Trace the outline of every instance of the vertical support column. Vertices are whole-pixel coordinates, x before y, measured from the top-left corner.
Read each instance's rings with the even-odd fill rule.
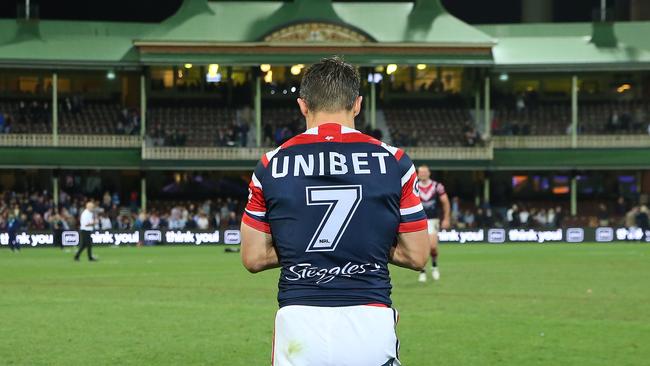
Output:
[[[146,90],[146,76],[144,70],[140,77],[140,126],[141,124],[140,132],[140,136],[144,139],[146,132],[146,111],[147,107]]]
[[[55,71],[52,75],[52,109],[51,107],[52,113],[52,125],[53,145],[57,147],[59,142],[58,135],[58,75]]]
[[[363,130],[366,126],[370,125],[370,90],[372,82],[373,81],[368,81],[367,88],[367,92],[364,97],[363,103],[364,113]],[[368,73],[367,80],[373,80],[374,69],[372,67],[368,68],[367,67]]]
[[[480,87],[477,87],[476,92],[475,90],[474,102],[475,120],[474,122],[477,129],[480,124]]]
[[[261,113],[261,75],[256,76],[255,85],[254,107],[255,111],[255,117],[256,137],[257,147],[262,147],[262,136]]]
[[[140,204],[141,208],[141,211],[146,212],[147,208],[147,191],[146,178],[144,174],[144,172],[142,172],[141,181],[141,192],[140,196],[141,200]]]
[[[376,83],[372,82],[374,83],[370,83],[370,124],[373,131],[376,127]]]
[[[571,180],[570,195],[570,212],[571,216],[576,216],[577,214],[577,178],[575,174],[572,174]]]
[[[484,89],[485,87],[484,94],[485,92],[484,99],[484,117],[485,139],[489,138],[491,135],[491,121],[490,114],[491,116],[490,97],[491,90],[490,79],[489,75],[485,77]]]
[[[572,75],[571,100],[571,145],[573,149],[577,148],[578,142],[578,83],[578,79],[577,75]]]
[[[57,173],[53,173],[52,182],[52,197],[55,209],[58,209],[59,201],[59,182],[58,175]]]
[[[483,200],[484,204],[489,204],[490,202],[490,177],[486,172],[485,174],[483,188]]]

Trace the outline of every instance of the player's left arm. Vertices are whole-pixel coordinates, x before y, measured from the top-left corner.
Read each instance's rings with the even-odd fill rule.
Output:
[[[397,244],[391,250],[389,256],[390,263],[405,268],[419,271],[424,268],[428,259],[429,251],[429,240],[428,231],[425,229],[415,231],[399,233]]]
[[[440,196],[440,200],[443,210],[443,218],[441,222],[441,229],[442,229],[446,230],[450,228],[450,222],[451,214],[450,201],[448,196],[446,192]]]

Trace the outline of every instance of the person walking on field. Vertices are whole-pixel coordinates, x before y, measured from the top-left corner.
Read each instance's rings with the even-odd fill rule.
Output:
[[[79,259],[84,249],[87,249],[88,261],[96,261],[97,259],[92,256],[92,247],[91,232],[94,230],[95,226],[98,222],[94,211],[95,209],[94,203],[91,201],[86,202],[86,208],[82,212],[80,216],[80,243],[79,248],[74,258],[75,261],[79,261]]]

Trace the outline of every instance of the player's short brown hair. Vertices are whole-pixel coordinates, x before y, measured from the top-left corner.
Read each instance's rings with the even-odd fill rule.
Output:
[[[355,66],[342,60],[337,56],[324,58],[319,62],[312,65],[307,69],[302,79],[300,87],[300,98],[304,100],[309,110],[315,112],[321,111],[328,112],[336,112],[344,110],[348,111],[352,110],[355,100],[359,96],[360,82],[360,76],[358,71]]]

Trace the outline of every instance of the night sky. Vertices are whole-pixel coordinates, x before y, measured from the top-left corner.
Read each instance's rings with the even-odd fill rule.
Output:
[[[40,19],[82,20],[136,21],[141,22],[160,22],[174,13],[179,7],[183,0],[160,0],[150,1],[128,0],[107,0],[103,1],[91,0],[32,0],[32,2],[40,5]],[[447,9],[454,15],[471,24],[500,23],[515,23],[520,22],[521,10],[521,0],[441,0]],[[554,0],[554,20],[566,22],[585,21],[592,21],[592,10],[598,7],[600,0]],[[15,18],[17,4],[24,4],[24,0],[0,0],[0,18]],[[609,0],[609,3],[621,3],[627,0]],[[150,5],[155,2],[155,6]]]

